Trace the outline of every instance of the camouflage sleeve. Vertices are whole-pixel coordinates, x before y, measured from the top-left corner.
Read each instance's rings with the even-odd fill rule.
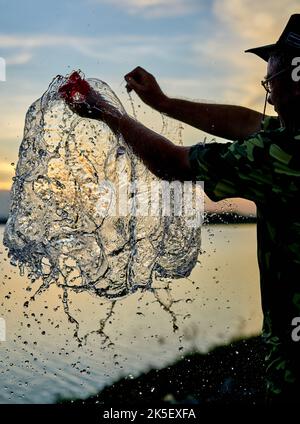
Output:
[[[191,147],[189,157],[191,166],[197,180],[204,180],[204,189],[206,193],[212,200],[217,201],[227,198],[234,197],[240,197],[257,202],[264,201],[267,193],[273,190],[280,190],[277,183],[278,179],[275,170],[277,161],[281,167],[290,157],[275,144],[272,144],[270,133],[273,129],[278,128],[278,121],[274,122],[274,118],[269,117],[262,124],[262,131],[244,140],[239,140],[235,142],[198,144]]]

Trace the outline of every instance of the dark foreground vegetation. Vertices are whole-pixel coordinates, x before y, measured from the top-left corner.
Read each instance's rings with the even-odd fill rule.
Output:
[[[154,369],[134,379],[124,378],[105,388],[97,394],[86,399],[63,401],[75,404],[83,404],[87,405],[98,404],[115,404],[131,406],[144,405],[151,405],[159,403],[172,404],[219,405],[231,405],[235,404],[258,405],[262,403],[264,398],[264,349],[259,336],[250,339],[234,342],[226,346],[218,347],[207,354],[192,353],[175,363],[163,369]]]

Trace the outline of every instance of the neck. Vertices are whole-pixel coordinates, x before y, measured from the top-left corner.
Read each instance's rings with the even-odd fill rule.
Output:
[[[279,117],[281,122],[281,126],[285,128],[288,132],[293,133],[299,130],[300,128],[300,116],[299,109],[294,109],[295,112],[288,113],[287,116],[284,116],[280,115]]]
[[[291,133],[295,133],[295,132],[299,131],[300,127],[300,116],[294,117],[289,116],[289,119],[284,119],[280,117],[282,127],[286,128],[287,131]]]
[[[284,110],[282,114],[280,114],[280,118],[282,126],[286,128],[289,132],[293,133],[300,129],[300,103],[298,98],[291,101],[289,103],[289,107]]]

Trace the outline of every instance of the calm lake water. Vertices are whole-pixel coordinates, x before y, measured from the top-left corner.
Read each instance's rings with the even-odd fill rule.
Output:
[[[111,341],[105,344],[99,335],[90,336],[86,345],[79,347],[73,336],[74,328],[68,322],[61,305],[61,291],[54,286],[39,296],[26,308],[24,304],[37,288],[34,284],[31,291],[26,290],[28,283],[26,276],[21,277],[17,268],[11,266],[2,243],[4,227],[0,225],[0,316],[6,320],[7,341],[0,343],[0,403],[51,403],[61,397],[86,397],[123,376],[133,377],[151,368],[161,368],[181,357],[185,353],[192,350],[205,351],[238,337],[258,334],[261,329],[262,318],[256,256],[256,226],[252,224],[237,225],[219,225],[202,227],[202,254],[189,279],[175,280],[171,287],[172,298],[176,301],[171,308],[178,316],[179,331],[173,333],[171,317],[158,303],[152,293],[137,293],[117,303],[113,317],[107,324],[106,331]],[[100,318],[104,318],[110,303],[97,300],[88,295],[79,294],[72,298],[70,310],[81,321],[81,332],[96,328]]]

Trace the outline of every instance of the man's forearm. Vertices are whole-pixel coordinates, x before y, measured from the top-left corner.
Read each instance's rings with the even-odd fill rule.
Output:
[[[154,174],[160,178],[168,180],[185,180],[191,178],[188,157],[189,148],[176,145],[166,138],[148,128],[126,114],[124,115],[107,117],[106,122],[115,133],[120,133],[127,144],[131,147],[133,151],[145,164],[148,169]]]
[[[204,103],[199,103],[185,100],[169,98],[167,97],[159,107],[159,111],[169,116],[215,136],[225,138],[231,140],[243,139],[260,130],[262,114],[253,110],[240,106],[216,104]]]

